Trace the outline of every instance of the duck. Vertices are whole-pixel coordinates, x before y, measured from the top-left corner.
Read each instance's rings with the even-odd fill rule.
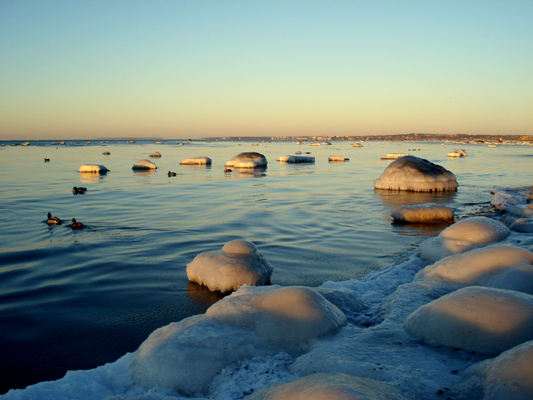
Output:
[[[60,225],[62,222],[62,220],[57,217],[53,217],[50,212],[48,212],[47,221],[46,221],[48,225]]]
[[[45,162],[50,162],[50,159],[48,158],[44,158],[44,162],[47,163]]]
[[[73,187],[72,191],[74,195],[75,194],[85,194],[85,193],[87,190],[87,188],[83,187]]]
[[[226,173],[231,172],[232,172],[232,169],[228,168],[225,168],[224,172]]]
[[[84,227],[84,226],[81,222],[77,222],[75,218],[73,218],[71,223],[70,226],[73,229],[83,229]]]
[[[178,175],[174,172],[168,171],[168,176],[170,177]]]

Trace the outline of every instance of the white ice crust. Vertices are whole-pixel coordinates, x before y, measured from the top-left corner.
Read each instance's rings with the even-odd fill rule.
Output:
[[[329,156],[328,159],[328,161],[349,161],[349,158],[344,156]]]
[[[431,238],[423,242],[420,248],[421,256],[428,261],[433,262],[448,256],[461,253],[472,249],[478,247],[503,240],[509,235],[510,231],[503,223],[487,217],[479,216],[476,217],[466,218],[459,221],[443,230],[436,238]]]
[[[468,154],[465,150],[461,149],[457,149],[447,154],[447,156],[452,158],[463,157],[468,156]]]
[[[106,167],[102,165],[90,164],[85,164],[80,166],[78,172],[89,173],[105,173],[109,171]]]
[[[264,285],[269,282],[273,269],[271,265],[264,256],[257,252],[254,244],[250,242],[242,240],[235,240],[225,244],[221,250],[217,251],[211,251],[198,254],[187,266],[187,276],[190,281],[206,286],[213,291],[230,292],[236,290],[243,285]]]
[[[408,155],[397,159],[388,166],[380,177],[374,183],[375,189],[397,190],[421,192],[455,191],[458,186],[455,175],[441,166],[434,164],[427,160],[413,156]]]
[[[226,167],[241,168],[261,168],[267,166],[267,161],[264,155],[254,152],[243,152],[234,157],[227,161],[225,165]]]
[[[484,354],[497,354],[529,340],[533,340],[533,296],[514,291],[474,286],[470,286],[450,293],[419,308],[406,319],[404,326],[409,333],[426,341],[431,344],[472,351]]]
[[[207,157],[196,157],[192,158],[189,158],[184,160],[180,162],[180,165],[209,165],[213,164],[211,158]]]
[[[436,204],[416,204],[418,205],[401,206],[395,209],[391,214],[392,218],[397,222],[414,223],[433,223],[445,221],[453,221],[454,215],[454,211],[448,207]]]
[[[308,156],[290,155],[284,155],[286,156],[281,156],[276,160],[279,162],[284,163],[288,163],[292,164],[297,163],[314,163],[315,161],[315,157]]]
[[[142,160],[141,160],[135,163],[132,167],[133,170],[150,170],[155,169],[157,168],[156,164],[146,159]]]

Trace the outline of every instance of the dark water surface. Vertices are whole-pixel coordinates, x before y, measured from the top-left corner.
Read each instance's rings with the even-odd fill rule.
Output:
[[[293,142],[265,143],[237,142],[168,141],[158,145],[151,141],[95,143],[88,145],[81,141],[59,146],[46,142],[32,142],[30,146],[1,147],[0,157],[0,393],[41,381],[61,378],[67,370],[87,369],[110,362],[135,349],[156,328],[204,311],[222,296],[186,281],[186,265],[200,252],[219,249],[229,240],[240,238],[252,241],[273,266],[272,284],[316,286],[327,280],[344,280],[361,276],[393,262],[426,237],[437,234],[443,227],[404,226],[391,224],[390,212],[399,205],[436,202],[451,206],[459,218],[491,201],[490,188],[531,185],[532,146],[504,146],[494,149],[472,144],[408,143],[366,142],[362,148],[353,148],[351,142],[335,142],[330,146],[297,145]],[[380,156],[393,152],[407,152],[444,166],[455,174],[460,186],[456,193],[439,195],[373,191],[373,183],[391,161],[380,161]],[[224,162],[242,151],[256,151],[265,155],[270,163],[265,171],[224,173]],[[288,165],[277,163],[276,158],[299,151],[316,156],[316,164]],[[132,172],[131,165],[158,150],[163,157],[151,159],[159,168],[153,173]],[[206,155],[214,160],[212,167],[188,167],[178,165],[182,159]],[[79,174],[78,167],[87,163],[102,164],[111,170],[107,175]],[[48,226],[45,222],[48,211],[66,221],[62,226]],[[458,160],[445,156],[456,147],[464,148],[470,155]],[[84,230],[74,231],[67,226],[73,217],[87,225]],[[342,155],[350,158],[349,162],[329,163],[328,155]],[[72,195],[73,185],[89,189],[85,195]],[[168,170],[178,173],[168,178]]]

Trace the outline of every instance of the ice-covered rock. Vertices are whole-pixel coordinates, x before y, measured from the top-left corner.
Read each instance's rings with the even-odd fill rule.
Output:
[[[157,169],[157,166],[152,162],[148,160],[144,159],[145,160],[141,160],[135,163],[132,167],[133,170],[150,170]]]
[[[479,216],[476,217],[466,218],[459,221],[443,230],[437,237],[429,239],[423,242],[420,248],[421,256],[428,261],[433,262],[448,256],[464,252],[480,246],[500,241],[504,239],[509,235],[510,231],[503,223],[487,217]]]
[[[397,159],[388,166],[380,177],[374,183],[375,189],[399,190],[421,192],[455,191],[458,185],[454,174],[446,169],[427,160],[413,156],[408,155]]]
[[[337,161],[340,162],[349,161],[349,158],[342,156],[329,156],[328,159],[328,161],[333,162]]]
[[[404,327],[409,333],[431,344],[473,351],[485,354],[497,354],[522,343],[533,339],[533,296],[515,291],[474,286],[470,286],[450,293],[419,308],[405,320]]]
[[[294,155],[287,155],[283,156],[280,156],[277,160],[278,162],[285,163],[314,163],[315,161],[315,157],[304,156]]]
[[[402,395],[397,388],[390,384],[370,379],[361,378],[345,374],[331,374],[319,373],[306,376],[287,383],[265,388],[254,394],[246,398],[246,400],[403,400],[407,398]]]
[[[104,174],[108,172],[109,171],[106,167],[102,165],[90,164],[85,164],[80,166],[78,172],[89,173]]]
[[[447,156],[452,158],[463,157],[468,156],[467,152],[465,150],[461,149],[457,149],[447,154]]]
[[[187,276],[190,281],[206,286],[213,291],[229,292],[237,289],[244,284],[249,285],[264,285],[269,282],[273,269],[269,262],[256,249],[255,245],[250,242],[242,240],[235,240],[225,244],[221,250],[215,251],[211,251],[198,254],[187,266]]]
[[[264,155],[256,152],[243,152],[234,157],[227,161],[225,165],[226,167],[241,168],[261,168],[267,166],[267,161]]]
[[[434,281],[443,281],[463,285],[485,286],[519,291],[533,294],[533,253],[521,248],[505,245],[497,245],[469,251],[465,253],[447,257],[431,265],[427,266],[415,276],[415,280]]]
[[[194,157],[196,158],[192,158],[186,159],[180,162],[180,165],[209,165],[213,164],[211,158],[207,157]]]
[[[161,157],[161,153],[159,152],[152,152],[150,155],[150,157],[155,158],[159,158]]]
[[[448,207],[436,204],[418,204],[416,205],[402,206],[395,209],[391,214],[392,218],[397,222],[410,223],[434,223],[446,221],[453,221],[454,217],[454,211]]]
[[[525,187],[505,188],[492,191],[493,197],[491,204],[496,210],[505,210],[515,205],[525,204],[533,201],[533,186],[523,186]]]

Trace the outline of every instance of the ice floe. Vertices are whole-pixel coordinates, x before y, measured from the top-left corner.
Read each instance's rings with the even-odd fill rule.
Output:
[[[190,281],[206,286],[213,291],[229,292],[237,289],[244,284],[249,285],[264,285],[269,282],[273,269],[269,262],[257,250],[254,244],[248,241],[240,240],[235,240],[227,243],[223,246],[221,250],[204,252],[197,255],[192,262],[187,265],[187,276]]]
[[[184,160],[180,162],[180,165],[209,165],[213,164],[211,158],[207,157],[196,157],[192,158],[189,158]]]
[[[152,170],[157,169],[157,168],[156,164],[148,160],[144,159],[145,160],[141,160],[135,163],[132,167],[133,170]]]
[[[105,174],[105,173],[109,172],[109,169],[102,165],[92,164],[85,164],[80,166],[78,172],[87,173]]]
[[[267,160],[265,156],[259,153],[255,152],[243,152],[232,158],[226,162],[225,167],[244,168],[261,168],[267,166]]]
[[[442,205],[425,203],[415,205],[403,206],[397,207],[391,214],[392,218],[397,222],[410,223],[435,223],[445,221],[453,221],[454,217],[454,211],[448,207]]]
[[[408,155],[399,158],[391,163],[374,183],[375,189],[415,191],[416,192],[426,192],[455,191],[458,186],[455,175],[441,166],[435,164],[427,160],[413,156]]]
[[[315,161],[315,157],[306,156],[294,155],[286,155],[284,156],[280,156],[277,160],[278,162],[285,163],[291,163],[289,164],[298,163],[314,163]]]
[[[349,161],[349,158],[348,158],[344,156],[329,156],[328,159],[328,161],[333,162],[338,161],[340,162]]]

